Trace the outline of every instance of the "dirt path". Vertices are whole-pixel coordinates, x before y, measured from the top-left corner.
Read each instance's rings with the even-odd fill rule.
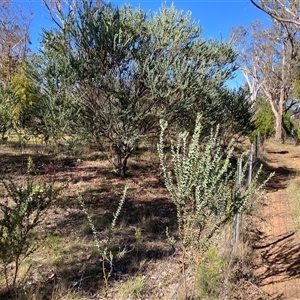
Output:
[[[300,299],[300,235],[294,232],[293,222],[289,207],[290,203],[287,194],[287,187],[290,181],[300,169],[300,147],[296,147],[291,145],[282,145],[268,144],[264,147],[267,154],[267,165],[276,172],[268,187],[267,197],[263,206],[262,213],[262,220],[259,225],[259,233],[260,237],[255,246],[258,256],[257,267],[255,273],[259,279],[259,287],[267,294],[266,299],[279,300],[283,299],[292,300]]]

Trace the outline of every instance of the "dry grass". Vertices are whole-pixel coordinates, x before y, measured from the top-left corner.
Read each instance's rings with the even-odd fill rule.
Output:
[[[292,221],[293,227],[295,231],[299,236],[300,232],[300,217],[299,219],[300,213],[300,181],[299,177],[294,177],[296,178],[292,179],[287,188],[287,193],[289,201],[290,212],[292,217]]]
[[[125,299],[130,296],[134,299],[183,299],[184,296],[181,271],[181,249],[176,245],[175,249],[167,242],[166,227],[168,227],[170,236],[176,235],[176,209],[165,190],[157,156],[153,146],[142,145],[129,161],[128,177],[124,179],[117,178],[111,170],[111,166],[104,158],[103,153],[95,152],[87,148],[79,150],[80,154],[69,156],[63,155],[57,156],[45,154],[42,147],[38,147],[33,143],[25,148],[18,148],[16,140],[1,146],[0,151],[2,156],[0,166],[2,173],[21,183],[25,178],[28,156],[32,157],[34,164],[33,176],[42,181],[54,181],[57,186],[63,187],[62,192],[48,212],[36,233],[41,239],[40,248],[24,262],[23,269],[31,266],[29,273],[15,296],[0,295],[1,299],[51,300],[66,299]],[[108,294],[104,294],[103,289],[104,285],[100,257],[94,244],[92,232],[78,201],[77,194],[81,194],[91,215],[101,243],[105,243],[110,225],[122,194],[125,185],[129,186],[125,203],[118,221],[110,249],[116,257],[119,252],[125,250],[125,256],[115,259]],[[245,257],[250,253],[247,244],[239,247],[237,258],[232,259],[228,256],[232,248],[230,228],[226,228],[216,239],[221,259],[238,260],[243,261],[240,257]],[[189,275],[194,275],[192,265]],[[195,259],[191,256],[190,261],[195,263]]]
[[[91,230],[77,199],[77,193],[81,194],[90,212],[100,237],[100,241],[105,241],[115,211],[125,185],[129,185],[128,195],[118,223],[110,251],[117,253],[125,248],[127,253],[122,259],[116,260],[111,280],[112,286],[125,279],[134,280],[147,273],[150,266],[169,256],[172,250],[165,240],[165,226],[175,230],[175,209],[169,199],[161,181],[158,161],[143,152],[134,155],[130,163],[128,172],[129,176],[123,180],[119,179],[112,173],[110,164],[103,160],[101,156],[96,153],[84,153],[81,157],[56,156],[38,153],[29,145],[25,150],[16,146],[17,142],[13,141],[6,145],[2,145],[0,150],[2,155],[0,166],[3,174],[11,177],[20,184],[25,178],[28,155],[34,160],[34,168],[32,174],[37,180],[46,181],[54,180],[58,186],[63,186],[62,193],[48,212],[36,233],[41,239],[39,249],[24,262],[23,269],[31,266],[30,271],[27,275],[25,284],[15,297],[21,299],[27,295],[31,295],[28,299],[85,299],[94,299],[95,295],[101,296],[103,283],[101,265],[93,240]],[[110,298],[114,299],[114,287]],[[1,299],[8,299],[8,295],[3,295]],[[81,163],[74,163],[79,158]]]

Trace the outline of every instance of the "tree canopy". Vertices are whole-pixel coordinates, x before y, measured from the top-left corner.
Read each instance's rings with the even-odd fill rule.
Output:
[[[292,99],[293,89],[293,83],[297,75],[299,68],[299,33],[294,24],[283,24],[279,23],[275,20],[270,28],[266,28],[258,21],[253,22],[249,29],[242,26],[234,31],[237,47],[240,51],[239,61],[241,69],[248,80],[247,83],[253,95],[257,96],[258,89],[262,96],[269,102],[276,121],[275,126],[275,138],[280,141],[283,141],[283,118],[285,113],[293,103]]]
[[[254,6],[268,14],[269,16],[280,23],[287,23],[292,24],[298,26],[300,26],[299,14],[300,12],[299,7],[300,9],[300,4],[298,0],[257,0],[259,1],[254,0],[250,0]]]
[[[209,132],[212,126],[220,124],[225,128],[231,123],[237,124],[231,128],[233,133],[244,133],[249,129],[251,116],[245,95],[239,91],[232,91],[226,87],[226,81],[231,79],[236,68],[235,63],[236,53],[228,42],[212,40],[207,41],[202,38],[202,28],[192,20],[190,14],[179,11],[173,6],[161,8],[158,12],[147,14],[141,9],[134,9],[128,5],[117,8],[110,5],[94,5],[88,1],[83,1],[74,13],[65,15],[60,10],[59,17],[63,25],[45,32],[42,45],[42,54],[47,53],[43,68],[48,75],[52,72],[51,78],[55,79],[58,90],[60,84],[68,82],[69,92],[77,96],[80,100],[77,104],[80,112],[78,119],[85,132],[99,141],[104,139],[110,143],[116,154],[115,168],[120,175],[125,176],[127,159],[148,132],[157,132],[160,118],[164,118],[176,128],[192,127],[197,114],[201,112],[206,121],[204,131]],[[245,121],[242,126],[237,126],[242,114]]]

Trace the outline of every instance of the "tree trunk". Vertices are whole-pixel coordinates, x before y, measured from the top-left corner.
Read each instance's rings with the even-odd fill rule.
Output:
[[[278,114],[276,114],[275,119],[276,117],[275,133],[275,140],[281,142],[281,143],[283,142],[282,125],[282,115]]]
[[[128,155],[126,155],[122,162],[122,163],[120,171],[120,175],[123,179],[124,178],[126,177],[127,163],[128,159],[130,155],[129,153]]]
[[[125,178],[126,176],[127,165],[128,159],[134,149],[134,147],[128,147],[124,152],[124,149],[120,149],[121,146],[114,146],[116,158],[115,163],[115,165],[117,173],[120,177]]]

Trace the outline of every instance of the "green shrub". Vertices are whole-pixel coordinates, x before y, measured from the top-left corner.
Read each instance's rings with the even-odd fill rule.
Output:
[[[269,102],[264,99],[260,97],[259,97],[256,104],[257,108],[255,116],[255,120],[256,130],[251,133],[250,137],[249,137],[251,141],[253,141],[258,132],[262,135],[261,136],[264,140],[269,138],[275,134],[275,118],[270,105]]]
[[[217,299],[220,293],[222,281],[221,283],[221,276],[222,268],[225,263],[219,256],[217,249],[212,247],[207,250],[205,259],[199,264],[196,273],[196,291],[200,298],[201,299]]]
[[[194,246],[198,249],[203,249],[203,247],[213,236],[216,231],[222,226],[232,220],[236,213],[248,209],[251,204],[250,200],[256,191],[262,188],[263,185],[256,189],[257,176],[246,189],[242,189],[237,186],[234,172],[230,170],[230,161],[233,151],[233,147],[229,146],[224,153],[218,145],[218,132],[210,135],[204,145],[199,142],[201,130],[201,118],[198,117],[196,123],[194,134],[189,140],[188,133],[181,133],[178,137],[176,145],[171,144],[171,162],[168,161],[164,152],[164,134],[167,124],[161,121],[162,129],[158,146],[158,150],[161,164],[163,170],[166,187],[177,209],[177,216],[179,235],[179,239],[182,243],[184,247]]]
[[[7,193],[4,201],[0,203],[0,260],[5,278],[7,291],[11,285],[12,289],[16,287],[18,272],[22,261],[37,249],[37,240],[32,238],[33,231],[41,221],[44,213],[58,194],[59,189],[53,189],[53,184],[37,183],[35,184],[33,179],[30,175],[32,160],[28,159],[28,167],[26,185],[24,186],[16,184],[12,179],[8,180],[1,178],[1,181],[4,186]],[[13,266],[13,275],[9,272],[11,263]]]
[[[230,146],[223,152],[219,146],[218,139],[218,131],[210,135],[205,142],[201,144],[199,140],[201,131],[201,117],[198,115],[193,135],[189,138],[188,133],[184,132],[178,136],[176,144],[171,144],[170,161],[165,153],[164,134],[168,123],[161,121],[161,133],[158,147],[158,151],[163,172],[166,187],[177,210],[178,234],[178,240],[183,248],[182,255],[182,272],[184,276],[186,267],[185,259],[187,250],[189,249],[195,252],[198,257],[196,261],[196,270],[198,265],[202,260],[202,256],[205,252],[216,232],[227,223],[231,222],[236,214],[250,209],[253,204],[253,198],[254,194],[261,195],[257,192],[262,189],[267,180],[261,184],[257,185],[258,178],[261,168],[258,171],[256,175],[249,185],[245,188],[236,185],[237,180],[234,172],[230,170],[230,159],[234,148]],[[245,177],[247,165],[247,163],[243,171],[242,177]]]
[[[293,136],[293,132],[295,131],[295,126],[293,122],[292,123],[292,118],[291,113],[292,112],[288,111],[284,113],[283,118],[284,137],[285,139],[289,137]]]

